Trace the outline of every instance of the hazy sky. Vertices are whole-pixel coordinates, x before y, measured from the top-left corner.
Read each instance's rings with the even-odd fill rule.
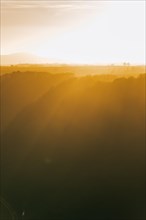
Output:
[[[26,52],[60,60],[64,62],[87,63],[119,63],[123,62],[140,63],[145,63],[145,0],[106,0],[100,0],[93,1],[85,0],[79,1],[75,0],[53,1],[48,0],[44,1],[40,0],[1,0],[1,53],[6,54],[20,52]]]

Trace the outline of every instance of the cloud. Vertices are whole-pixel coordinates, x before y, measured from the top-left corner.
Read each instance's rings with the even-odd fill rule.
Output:
[[[67,0],[65,1],[59,0],[49,1],[51,0],[46,1],[36,0],[32,1],[24,0],[19,0],[15,1],[11,0],[2,0],[1,3],[2,21],[2,25],[3,27],[12,26],[46,26],[48,27],[53,25],[54,23],[54,26],[58,25],[58,26],[67,24],[71,21],[71,26],[73,20],[75,24],[76,23],[80,22],[78,21],[85,20],[86,23],[85,17],[91,16],[91,15],[95,14],[100,6],[101,1],[84,1],[86,0],[78,1]]]
[[[22,1],[18,0],[16,1],[10,0],[2,0],[1,3],[2,10],[3,9],[15,10],[20,9],[36,9],[41,8],[58,9],[75,9],[73,10],[80,9],[95,9],[99,7],[99,3],[101,3],[101,1],[88,1],[84,0],[80,1],[75,1],[70,0],[62,1],[61,0],[55,1],[47,1],[33,0],[35,1],[21,0]]]
[[[85,23],[86,21],[85,17],[87,17],[96,14],[101,5],[101,1],[89,1],[84,0],[80,1],[73,0],[54,0],[52,1],[48,0],[44,1],[38,0],[14,0],[16,1],[10,0],[1,0],[2,24],[3,27],[14,26],[45,26],[49,27],[49,26],[54,24],[54,26],[58,25],[58,26],[62,25],[69,24],[69,22],[74,20],[75,23],[85,19]],[[72,21],[71,24],[69,25],[72,25]]]

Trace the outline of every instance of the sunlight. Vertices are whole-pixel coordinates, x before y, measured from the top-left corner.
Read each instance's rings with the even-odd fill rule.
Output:
[[[54,60],[56,62],[71,63],[102,64],[115,63],[120,64],[124,62],[129,62],[132,64],[145,64],[145,1],[104,1],[104,5],[100,0],[97,5],[96,3],[87,1],[85,5],[73,2],[68,5],[55,3],[47,3],[47,8],[41,7],[38,12],[35,8],[31,8],[32,6],[26,11],[25,7],[21,8],[21,17],[19,20],[20,14],[18,11],[17,7],[10,11],[3,11],[2,22],[2,27],[5,25],[2,31],[2,53],[5,54],[27,51],[26,52],[31,53]],[[13,19],[8,19],[9,12]],[[41,13],[40,20],[38,18],[38,13]],[[27,14],[29,18],[25,18]]]
[[[69,63],[94,63],[98,64],[103,63],[122,63],[126,61],[133,63],[144,63],[144,46],[145,42],[144,37],[144,13],[143,4],[139,4],[136,2],[132,3],[132,5],[129,3],[117,2],[119,3],[112,2],[112,4],[104,10],[100,14],[98,13],[92,17],[86,25],[77,25],[66,32],[63,28],[58,35],[55,35],[51,38],[46,38],[42,45],[38,49],[37,47],[36,53],[43,56],[51,56],[61,61]]]

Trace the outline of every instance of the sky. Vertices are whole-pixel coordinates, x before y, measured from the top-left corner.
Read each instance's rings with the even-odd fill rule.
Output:
[[[133,64],[145,64],[145,0],[93,0],[95,1],[83,0],[78,1],[76,0],[52,0],[54,1],[46,0],[1,0],[1,54],[8,54],[20,52],[31,53],[43,57],[45,57],[66,63],[88,63],[86,64],[118,63],[129,62]]]

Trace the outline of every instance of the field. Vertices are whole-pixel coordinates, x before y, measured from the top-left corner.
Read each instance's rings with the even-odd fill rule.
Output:
[[[145,66],[72,66],[66,65],[56,66],[34,65],[18,65],[14,66],[1,67],[1,161],[2,168],[1,177],[1,196],[10,205],[18,219],[35,220],[98,220],[145,220]]]

